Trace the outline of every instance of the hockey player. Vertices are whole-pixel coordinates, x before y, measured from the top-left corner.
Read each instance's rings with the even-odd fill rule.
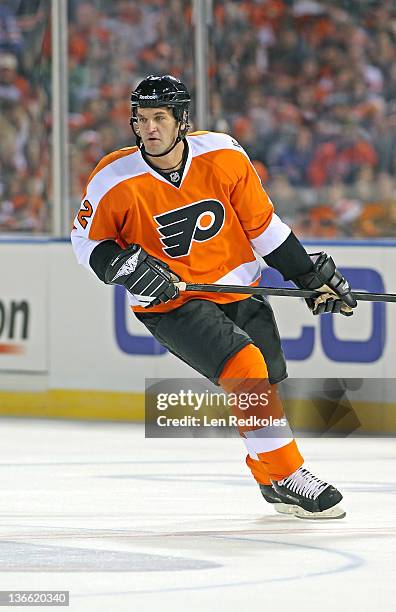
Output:
[[[317,290],[323,294],[316,300],[306,300],[313,315],[330,312],[351,315],[356,304],[347,281],[337,269],[332,259],[325,252],[310,257],[289,227],[274,212],[274,208],[244,150],[229,135],[204,131],[188,134],[190,94],[184,84],[170,75],[146,77],[131,95],[131,123],[137,146],[125,148],[104,156],[91,175],[72,232],[72,243],[78,261],[97,275],[103,283],[123,285],[127,290],[131,306],[136,316],[162,345],[201,374],[216,382],[228,391],[235,390],[235,381],[263,381],[274,390],[276,384],[287,377],[286,366],[272,309],[266,300],[248,295],[180,292],[176,282],[257,285],[262,271],[252,249],[288,280],[292,280],[298,287]],[[286,437],[274,437],[254,429],[241,432],[248,451],[246,461],[264,496],[277,510],[305,518],[342,518],[345,514],[338,504],[342,498],[340,491],[308,472],[290,430]],[[279,403],[274,410],[280,414]]]

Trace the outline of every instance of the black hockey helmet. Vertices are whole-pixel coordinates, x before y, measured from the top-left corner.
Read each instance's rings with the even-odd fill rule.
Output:
[[[158,76],[150,75],[140,82],[131,95],[131,118],[130,123],[137,140],[137,145],[140,146],[140,137],[136,132],[135,125],[137,121],[137,108],[148,108],[167,107],[172,109],[175,119],[180,123],[178,136],[174,146],[186,136],[189,126],[188,122],[189,116],[189,104],[191,100],[190,94],[183,82],[171,75],[166,75]]]

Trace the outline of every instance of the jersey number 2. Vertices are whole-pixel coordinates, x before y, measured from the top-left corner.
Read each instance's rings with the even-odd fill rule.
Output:
[[[83,228],[84,229],[87,227],[88,223],[87,219],[91,217],[93,213],[93,209],[91,203],[87,200],[85,200],[82,205],[82,208],[80,209],[77,217],[80,224]]]

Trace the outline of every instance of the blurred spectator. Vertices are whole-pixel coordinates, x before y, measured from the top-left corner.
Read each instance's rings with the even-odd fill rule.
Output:
[[[273,177],[267,189],[272,201],[275,203],[277,211],[285,220],[291,221],[295,215],[300,203],[296,199],[295,191],[290,183],[289,179],[284,174],[278,174]]]
[[[335,180],[342,180],[347,183],[351,183],[357,175],[359,168],[363,165],[367,165],[374,168],[377,164],[378,159],[374,148],[364,135],[360,134],[356,128],[351,126],[345,129],[344,133],[338,139],[318,145],[313,154],[313,158],[309,170],[309,175],[310,183],[316,188]]]
[[[0,100],[13,104],[21,102],[22,100],[26,98],[29,92],[29,86],[27,80],[17,73],[17,66],[18,62],[16,56],[11,54],[0,54]]]
[[[375,238],[387,236],[388,237],[396,237],[395,215],[396,213],[396,188],[394,179],[389,173],[381,172],[376,183],[376,198],[365,206],[358,220],[358,234]]]
[[[297,186],[303,186],[307,184],[308,178],[308,169],[311,163],[313,155],[313,137],[311,131],[307,128],[302,126],[298,128],[296,135],[291,143],[286,145],[279,155],[277,162],[278,170],[288,177],[291,184]]]
[[[263,140],[257,138],[256,134],[253,127],[253,123],[248,117],[238,117],[234,122],[232,128],[232,133],[244,149],[249,150],[251,158],[259,161],[264,164],[266,160],[265,155],[265,144]]]
[[[306,234],[311,237],[326,238],[334,238],[340,235],[337,225],[337,218],[335,210],[331,206],[323,205],[319,205],[309,210],[309,214],[308,218],[309,224],[306,230]]]
[[[10,3],[5,0],[0,0],[0,52],[10,52],[13,54],[18,53],[22,47],[22,38],[20,29],[14,13],[9,5]]]

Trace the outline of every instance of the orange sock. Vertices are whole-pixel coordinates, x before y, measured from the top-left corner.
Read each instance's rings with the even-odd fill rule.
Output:
[[[270,479],[276,481],[281,480],[295,471],[303,464],[304,460],[298,449],[295,439],[292,439],[288,444],[269,452],[258,453],[259,461],[267,468]]]
[[[250,469],[253,476],[258,484],[262,484],[267,485],[271,484],[271,481],[269,473],[265,463],[257,459],[253,459],[249,454],[246,457],[246,463]]]
[[[220,375],[219,382],[223,389],[229,393],[236,393],[240,398],[243,393],[251,399],[248,407],[243,409],[236,408],[237,415],[245,419],[252,415],[260,419],[285,419],[283,408],[275,385],[271,385],[268,380],[268,371],[263,356],[256,346],[249,344],[229,359],[225,365]],[[264,484],[269,484],[271,480],[280,480],[289,475],[301,466],[304,460],[299,451],[290,429],[286,426],[281,429],[274,426],[239,426],[239,431],[249,452],[246,462],[257,482]],[[269,402],[265,407],[252,405],[253,392],[256,396],[262,393],[268,394]],[[274,436],[270,435],[273,428]]]

